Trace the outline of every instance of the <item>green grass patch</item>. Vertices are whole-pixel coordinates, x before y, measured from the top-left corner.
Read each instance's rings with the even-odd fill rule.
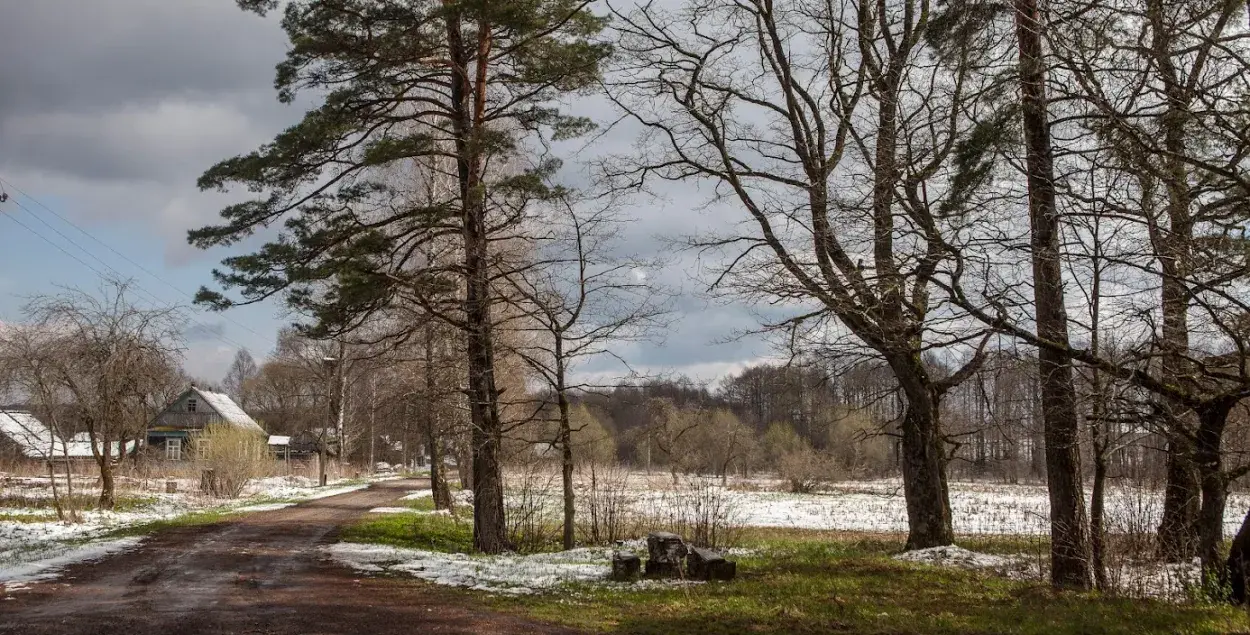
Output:
[[[31,523],[39,523],[55,521],[58,519],[54,512],[49,513],[17,514],[0,512],[0,522]]]
[[[901,633],[1015,633],[1020,634],[1113,633],[1228,633],[1250,629],[1245,612],[1230,607],[1179,605],[1147,600],[1104,598],[1096,594],[1056,593],[1043,584],[1011,581],[990,574],[901,563],[890,558],[902,548],[902,541],[882,536],[858,536],[846,533],[752,530],[744,537],[744,545],[759,550],[751,556],[738,558],[739,578],[733,582],[678,587],[633,589],[616,585],[575,585],[558,594],[489,598],[497,608],[590,631],[639,634],[838,633],[894,634]]]
[[[384,544],[401,547],[456,553],[468,553],[472,551],[472,521],[467,518],[454,518],[446,515],[397,513],[399,514],[372,514],[342,530],[339,537],[341,541]]]
[[[151,521],[118,528],[107,533],[105,537],[120,537],[145,535],[164,530],[183,527],[189,527],[213,524],[229,520],[238,514],[228,508],[219,508],[195,511],[170,518]]]
[[[5,509],[54,509],[54,502],[51,497],[35,496],[8,495],[0,497],[0,514]],[[150,507],[159,501],[156,497],[135,495],[116,495],[113,511],[124,512],[140,510]],[[72,497],[61,495],[62,504],[68,508],[72,508],[80,511],[94,511],[98,509],[98,494],[76,494]]]

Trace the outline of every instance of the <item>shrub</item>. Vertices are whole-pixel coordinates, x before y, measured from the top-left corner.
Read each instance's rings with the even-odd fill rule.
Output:
[[[194,442],[202,469],[201,490],[213,496],[234,498],[239,496],[250,480],[265,475],[271,466],[266,440],[263,436],[247,430],[228,425],[213,425],[198,434]]]
[[[789,452],[781,457],[778,466],[779,475],[789,483],[791,493],[811,493],[818,487],[833,480],[837,474],[836,466],[831,459],[807,446],[804,446]]]
[[[617,463],[602,463],[590,462],[582,466],[583,475],[589,475],[589,486],[578,495],[577,525],[583,541],[590,544],[611,544],[617,541],[634,537],[638,529],[639,519],[635,507],[639,496],[629,487],[629,470]]]

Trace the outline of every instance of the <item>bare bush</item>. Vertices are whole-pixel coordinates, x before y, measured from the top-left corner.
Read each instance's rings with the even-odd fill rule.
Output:
[[[577,516],[580,520],[578,528],[582,541],[591,544],[610,544],[617,541],[635,537],[639,532],[639,519],[635,507],[640,497],[629,487],[629,470],[617,462],[588,462],[581,466],[584,476],[589,475],[589,485],[579,498],[579,508]]]
[[[272,466],[265,438],[250,431],[228,425],[207,426],[195,439],[195,446],[203,472],[200,489],[211,496],[233,498],[238,497],[252,479],[266,475]]]
[[[789,483],[789,488],[792,493],[811,493],[821,486],[835,480],[838,473],[837,467],[832,459],[808,447],[804,446],[789,452],[780,457],[778,468],[780,476]]]
[[[508,540],[516,551],[527,552],[536,552],[545,550],[559,541],[560,511],[558,504],[560,488],[560,474],[551,463],[543,461],[530,461],[516,465],[513,471],[505,475],[507,494],[504,498]]]
[[[663,524],[665,530],[680,535],[693,545],[714,548],[727,548],[736,543],[741,525],[739,511],[732,498],[732,494],[713,477],[689,476],[680,481],[674,489],[663,494],[655,505],[660,511],[656,520]]]

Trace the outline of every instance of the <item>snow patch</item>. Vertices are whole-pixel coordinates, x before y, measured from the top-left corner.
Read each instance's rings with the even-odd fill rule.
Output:
[[[258,512],[271,511],[283,509],[296,505],[296,503],[290,502],[285,503],[269,503],[250,505],[237,508],[233,511],[242,512]]]
[[[58,555],[0,568],[0,585],[7,591],[23,588],[29,583],[55,579],[65,567],[79,563],[93,561],[134,548],[142,541],[143,537],[128,537],[116,539],[91,542],[63,551]]]
[[[377,507],[369,510],[369,513],[390,514],[406,513],[416,511],[412,509],[404,507]]]
[[[1017,578],[1034,573],[1030,569],[1034,568],[1028,557],[1021,555],[999,555],[976,552],[956,546],[949,545],[904,552],[893,557],[897,560],[907,562],[974,570],[991,570],[1009,577]]]
[[[525,555],[472,556],[362,543],[338,543],[324,548],[333,560],[359,571],[374,573],[387,571],[407,574],[437,584],[505,594],[528,594],[552,589],[569,582],[605,582],[610,572],[611,548],[583,548],[562,552]]]

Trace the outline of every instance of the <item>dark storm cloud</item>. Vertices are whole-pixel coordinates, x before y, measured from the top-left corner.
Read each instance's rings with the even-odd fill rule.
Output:
[[[229,0],[110,0],[106,2],[77,0],[39,0],[6,3],[0,25],[0,116],[7,117],[34,112],[96,113],[177,95],[193,99],[269,87],[273,64],[282,56],[283,40],[274,20],[243,13]]]

